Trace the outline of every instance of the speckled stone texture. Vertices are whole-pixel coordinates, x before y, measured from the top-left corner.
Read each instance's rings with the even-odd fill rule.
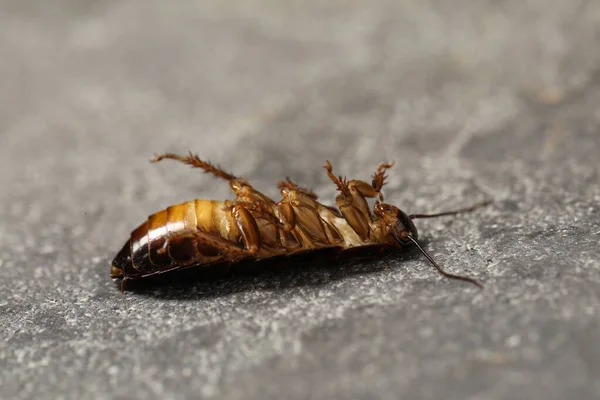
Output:
[[[0,5],[0,399],[192,399],[599,399],[600,395],[600,1],[449,1],[207,1],[7,0]],[[321,166],[329,158],[339,174],[368,179],[379,161],[395,159],[385,199],[411,213],[453,209],[493,196],[494,206],[462,217],[417,221],[425,248],[450,271],[475,277],[485,283],[485,290],[440,277],[417,251],[351,264],[337,264],[325,259],[307,265],[238,276],[230,280],[201,280],[157,286],[123,295],[108,277],[108,264],[132,230],[150,213],[191,198],[231,198],[227,184],[170,161],[153,166],[147,162],[154,152],[192,150],[251,181],[268,195],[278,197],[275,180],[288,176],[315,189],[324,201],[333,202],[335,191]]]

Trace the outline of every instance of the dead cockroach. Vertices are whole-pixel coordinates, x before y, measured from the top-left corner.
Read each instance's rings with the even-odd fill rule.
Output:
[[[169,159],[176,160],[205,171],[228,181],[236,197],[233,201],[219,201],[198,199],[171,206],[148,217],[146,221],[133,231],[129,239],[111,263],[110,277],[125,281],[185,268],[251,260],[260,260],[280,255],[289,255],[313,249],[337,248],[342,250],[362,246],[375,246],[401,248],[415,245],[436,269],[446,277],[466,281],[481,287],[475,279],[445,272],[418,243],[418,233],[412,219],[446,216],[472,211],[491,202],[487,201],[468,208],[433,214],[414,214],[408,215],[395,206],[385,203],[381,191],[386,179],[385,173],[394,163],[380,163],[370,183],[335,176],[329,161],[323,166],[339,192],[336,198],[337,209],[319,203],[314,192],[287,179],[278,183],[282,199],[277,203],[255,189],[245,180],[228,173],[191,153],[187,156],[166,153],[154,157],[153,162]],[[377,198],[372,211],[367,202],[367,198]]]

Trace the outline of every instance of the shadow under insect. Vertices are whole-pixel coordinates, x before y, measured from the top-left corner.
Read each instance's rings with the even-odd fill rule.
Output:
[[[373,274],[389,268],[390,261],[405,261],[421,259],[422,255],[417,251],[402,251],[378,246],[362,247],[341,252],[335,249],[322,249],[292,256],[280,256],[258,261],[249,260],[232,264],[224,263],[203,267],[195,267],[166,273],[135,280],[126,280],[123,287],[125,291],[152,297],[178,299],[194,299],[220,297],[235,293],[256,290],[283,290],[296,287],[325,285],[351,276]]]

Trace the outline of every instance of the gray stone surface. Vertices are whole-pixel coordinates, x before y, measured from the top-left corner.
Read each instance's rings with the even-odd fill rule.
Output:
[[[27,1],[0,2],[0,397],[4,399],[211,398],[549,399],[600,398],[600,166],[600,1],[549,1],[295,1]],[[338,172],[367,179],[380,160],[396,160],[386,191],[387,199],[411,213],[452,209],[492,196],[496,205],[471,215],[418,222],[426,248],[449,270],[472,275],[486,284],[483,290],[439,277],[417,252],[344,266],[316,265],[227,280],[163,286],[122,296],[108,276],[108,264],[133,227],[154,211],[193,197],[230,198],[226,184],[174,163],[148,164],[153,152],[191,150],[249,178],[269,195],[278,196],[273,183],[286,175],[314,188],[324,200],[336,195],[320,165],[329,158]]]

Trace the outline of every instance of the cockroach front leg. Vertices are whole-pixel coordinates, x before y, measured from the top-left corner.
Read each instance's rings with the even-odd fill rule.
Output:
[[[366,198],[374,198],[379,197],[380,202],[381,201],[385,200],[381,191],[386,182],[385,181],[386,178],[385,171],[393,166],[394,163],[380,163],[374,176],[371,185],[364,181],[360,180],[352,180],[348,182],[348,188],[353,200],[354,205],[358,207],[363,213],[371,215],[371,213]]]
[[[324,166],[330,179],[335,183],[340,194],[336,198],[336,203],[340,211],[348,223],[359,236],[363,240],[368,239],[370,231],[371,214],[366,200],[357,189],[360,186],[366,187],[368,184],[361,185],[356,181],[352,181],[352,192],[350,186],[345,177],[340,176],[336,177],[333,172],[331,163],[328,160]]]
[[[380,163],[376,171],[373,176],[372,187],[379,196],[379,200],[383,203],[384,199],[382,194],[381,191],[383,187],[386,184],[385,179],[388,177],[384,174],[386,170],[391,168],[394,164],[393,160],[391,163]]]
[[[378,167],[371,185],[366,182],[359,180],[354,180],[348,181],[340,176],[336,177],[333,173],[331,164],[328,160],[324,166],[330,179],[335,183],[340,193],[336,198],[336,203],[340,211],[348,223],[359,236],[364,240],[368,239],[370,232],[370,224],[373,219],[371,211],[367,202],[366,198],[374,198],[378,196],[383,199],[381,190],[385,183],[385,171],[393,165],[393,163],[381,163]]]

